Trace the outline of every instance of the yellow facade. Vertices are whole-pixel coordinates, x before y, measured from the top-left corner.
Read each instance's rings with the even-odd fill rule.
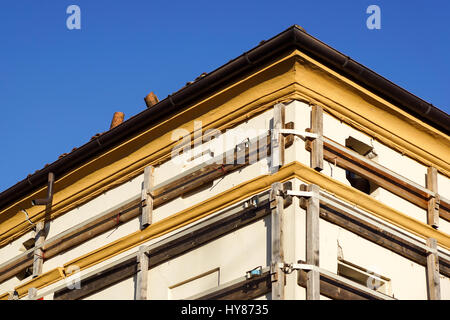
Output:
[[[268,63],[260,69],[171,116],[80,166],[57,179],[50,217],[54,219],[141,174],[147,165],[156,166],[170,160],[171,151],[176,142],[171,139],[171,132],[178,128],[188,129],[193,137],[194,121],[201,121],[203,130],[214,129],[224,131],[270,109],[275,103],[295,100],[321,106],[325,112],[425,166],[434,166],[443,176],[450,177],[450,140],[448,136],[392,104],[299,51],[295,50]],[[80,271],[98,264],[125,251],[212,214],[232,204],[269,189],[274,182],[282,182],[296,178],[308,183],[316,184],[331,194],[423,239],[436,238],[440,247],[450,250],[450,236],[326,175],[316,171],[299,162],[293,161],[285,165],[276,173],[263,175],[237,185],[233,188],[163,219],[142,230],[130,234],[82,256],[78,257],[15,288],[20,297],[25,296],[30,288],[43,288],[70,275],[68,271],[73,264],[79,267]],[[0,245],[4,246],[30,231],[32,226],[24,218],[22,209],[26,209],[32,222],[43,220],[45,212],[42,207],[31,206],[31,199],[46,197],[46,186],[0,210]],[[4,299],[9,296],[5,294],[0,297]]]

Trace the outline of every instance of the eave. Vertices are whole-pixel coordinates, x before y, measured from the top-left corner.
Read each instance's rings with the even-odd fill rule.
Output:
[[[52,172],[59,177],[150,126],[155,124],[174,113],[178,112],[199,99],[208,95],[231,83],[240,77],[259,68],[270,60],[286,51],[298,49],[307,55],[365,88],[392,103],[414,117],[448,135],[450,127],[450,118],[448,114],[405,90],[341,53],[318,40],[304,31],[301,27],[295,25],[236,58],[197,81],[183,88],[164,99],[150,109],[145,110],[113,129],[87,143],[71,153],[29,176],[8,189],[0,193],[0,208],[9,204],[46,184],[48,172]]]
[[[170,152],[175,142],[171,140],[171,130],[182,127],[193,132],[193,121],[202,121],[204,131],[213,127],[222,131],[244,121],[249,117],[269,109],[275,103],[296,99],[323,106],[325,111],[425,165],[435,167],[444,175],[450,176],[450,141],[445,132],[414,116],[399,105],[394,104],[361,85],[359,81],[354,81],[307,54],[306,41],[318,41],[294,26],[275,37],[160,102],[152,108],[144,111],[31,176],[0,195],[0,246],[26,233],[31,228],[20,209],[25,209],[29,212],[31,221],[36,222],[42,219],[45,213],[41,207],[31,207],[31,199],[45,197],[47,173],[54,172],[56,176],[54,200],[50,215],[52,219],[142,173],[144,166],[159,164],[170,159]],[[299,46],[306,47],[305,51],[296,50]]]

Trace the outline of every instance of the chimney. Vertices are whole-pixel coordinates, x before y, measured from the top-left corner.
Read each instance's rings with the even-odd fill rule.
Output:
[[[159,101],[156,95],[152,92],[150,92],[144,99],[147,106],[149,108],[158,103]]]
[[[124,113],[122,112],[115,112],[113,116],[113,118],[111,122],[110,129],[111,129],[119,125],[123,122],[124,118]]]

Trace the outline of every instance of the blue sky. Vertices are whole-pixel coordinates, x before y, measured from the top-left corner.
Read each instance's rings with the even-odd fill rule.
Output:
[[[304,27],[307,32],[413,93],[449,113],[450,87],[450,1],[402,1],[398,0],[310,1],[211,1],[71,0],[2,0],[0,9],[0,151],[0,192],[57,159],[59,155],[87,142],[94,134],[108,130],[114,111],[124,111],[126,119],[145,109],[143,97],[152,90],[161,100],[204,72],[209,72],[294,24]],[[68,30],[66,26],[66,7],[76,3],[81,9],[81,30]],[[381,8],[381,30],[370,30],[366,28],[367,8],[372,3]]]

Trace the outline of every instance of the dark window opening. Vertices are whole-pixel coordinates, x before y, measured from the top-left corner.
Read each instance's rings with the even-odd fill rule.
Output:
[[[16,277],[21,281],[30,276],[33,274],[33,266],[30,266],[16,274]]]
[[[22,243],[22,246],[21,251],[25,252],[34,247],[35,245],[35,239],[33,238],[31,238]]]
[[[369,195],[373,193],[379,186],[367,179],[366,179],[351,171],[346,170],[346,179],[350,182],[351,186]],[[366,144],[352,137],[348,137],[345,142],[346,147],[370,159],[376,158],[376,154],[373,151],[373,147]]]

